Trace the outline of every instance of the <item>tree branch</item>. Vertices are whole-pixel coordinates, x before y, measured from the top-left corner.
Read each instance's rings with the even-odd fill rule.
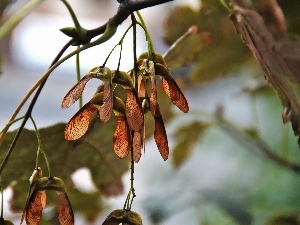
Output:
[[[296,173],[300,173],[300,164],[283,158],[279,155],[266,143],[261,139],[258,137],[254,138],[235,127],[224,119],[220,117],[219,124],[220,128],[229,136],[234,140],[251,151],[258,154],[263,156],[272,162],[282,167],[292,171]]]
[[[122,0],[124,1],[119,0],[120,4],[118,8],[117,13],[112,17],[104,24],[97,28],[89,30],[87,30],[87,37],[91,39],[101,34],[105,31],[107,25],[109,24],[114,26],[118,26],[130,16],[130,14],[136,11],[162,4],[169,2],[174,0],[141,0],[137,1],[133,0]]]

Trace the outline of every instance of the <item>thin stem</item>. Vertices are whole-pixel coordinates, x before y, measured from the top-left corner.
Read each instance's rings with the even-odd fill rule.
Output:
[[[30,118],[33,124],[35,131],[38,143],[37,157],[36,162],[36,168],[38,168],[38,164],[39,156],[40,153],[43,155],[47,166],[49,177],[51,177],[51,170],[49,161],[42,147],[42,144],[40,134],[37,127],[35,122],[33,118],[32,117],[31,115]]]
[[[222,5],[231,13],[235,12],[234,11],[230,6],[231,5],[227,2],[225,1],[227,0],[219,0]]]
[[[78,32],[81,28],[80,24],[72,8],[68,2],[66,1],[68,0],[61,0],[65,5],[67,8],[71,16],[75,27]]]
[[[76,55],[76,71],[77,81],[79,82],[81,78],[80,67],[80,56],[78,52]],[[79,99],[79,108],[82,108],[83,104],[83,101],[82,94]],[[76,47],[79,48],[80,48],[80,46]]]
[[[133,151],[133,147],[131,146],[130,154],[131,156],[131,165],[130,169],[131,173],[130,183],[131,183],[129,192],[128,192],[123,208],[125,210],[131,210],[132,205],[133,201],[133,200],[136,196],[134,186],[134,162]],[[133,136],[133,131],[132,133],[132,138]]]
[[[124,33],[120,40],[112,49],[105,60],[102,66],[102,67],[106,67],[105,66],[110,56],[117,46],[121,45],[122,46],[123,41],[126,35],[131,28],[132,26],[132,24],[131,24]]]
[[[136,92],[138,89],[138,81],[137,83],[138,79],[137,74],[138,69],[137,62],[137,55],[136,51],[137,51],[136,47],[137,43],[136,36],[137,33],[136,28],[136,22],[137,22],[135,17],[133,13],[132,12],[131,17],[133,29],[133,54],[134,66],[133,75],[134,81],[134,85]]]
[[[39,94],[43,87],[46,82],[47,78],[50,74],[52,71],[48,70],[33,86],[28,92],[25,96],[21,101],[11,116],[7,124],[10,124],[15,118],[21,109],[32,94],[39,86],[39,89],[35,95],[29,106],[27,111],[34,106],[36,100]],[[51,66],[55,64],[66,50],[69,46],[71,46],[74,40],[72,38],[60,51],[51,64],[50,69],[51,67]],[[0,146],[8,130],[8,126],[7,128],[3,129],[0,134]],[[29,115],[26,119],[26,115],[21,118],[24,118],[25,122],[23,121],[22,125],[20,127],[24,126],[26,122],[29,117]],[[2,171],[1,169],[0,170],[1,171]]]
[[[146,37],[148,43],[148,47],[149,59],[152,60],[153,58],[154,48],[152,40],[150,34],[144,21],[142,17],[142,16],[139,11],[136,11],[138,17],[140,21],[139,25],[144,29]]]
[[[120,44],[120,51],[118,63],[117,67],[117,71],[119,71],[121,61],[123,46],[123,40]]]
[[[28,108],[21,125],[20,126],[12,142],[10,147],[7,152],[7,153],[0,166],[0,176],[12,152],[21,133],[28,119],[31,115],[31,112],[43,88],[46,83],[47,79],[50,74],[57,66],[63,62],[63,60],[59,60],[59,59],[69,46],[71,46],[74,40],[72,38],[60,51],[51,64],[51,66],[48,70],[36,83],[27,94],[23,99],[19,105],[17,107],[10,119],[8,123],[13,120],[28,99],[36,88],[38,88]],[[0,146],[1,144],[3,139],[8,130],[9,129],[4,129],[0,136]]]
[[[24,116],[23,116],[19,118],[18,118],[7,123],[4,128],[0,131],[0,134],[6,130],[7,128],[8,130],[10,126],[20,120],[24,119]]]
[[[255,139],[249,135],[246,134],[235,127],[229,122],[221,118],[217,118],[217,123],[223,131],[233,139],[250,150],[256,153],[258,153],[262,155],[271,161],[277,164],[278,165],[295,172],[299,173],[300,171],[300,164],[295,163],[288,160],[282,157],[275,153],[275,151],[262,140],[259,138],[255,138]]]
[[[131,147],[131,179],[130,177],[131,184],[130,188],[132,195],[131,201],[128,209],[130,210],[132,206],[133,200],[136,196],[134,186],[134,170],[135,172],[134,165],[135,167],[133,152],[133,147]]]
[[[166,58],[171,51],[181,42],[192,34],[196,34],[194,33],[198,32],[198,28],[195,24],[194,26],[192,26],[180,37],[176,40],[164,54],[163,57]]]

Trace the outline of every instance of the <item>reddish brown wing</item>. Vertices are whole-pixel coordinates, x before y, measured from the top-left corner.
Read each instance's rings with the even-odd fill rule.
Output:
[[[131,129],[135,131],[139,131],[142,130],[144,122],[144,117],[142,109],[141,104],[140,104],[136,94],[133,90],[129,89],[126,89],[126,93],[127,95],[125,107],[126,109],[126,116],[128,124]]]
[[[185,113],[187,113],[189,110],[188,102],[178,86],[174,79],[166,79],[162,77],[162,82],[163,88],[167,96],[171,99],[172,103],[178,107],[179,109]]]
[[[135,163],[139,162],[141,156],[142,140],[142,136],[141,131],[136,131],[134,132],[133,141],[133,158]]]
[[[83,77],[78,83],[74,85],[71,89],[66,95],[63,99],[61,106],[63,109],[66,108],[70,107],[76,101],[81,97],[83,91],[86,84],[92,77],[88,75],[87,75]]]
[[[68,197],[66,193],[59,193],[58,198],[59,203],[58,212],[58,218],[61,225],[73,225],[74,223],[74,217],[72,208]]]
[[[84,135],[88,129],[91,117],[93,113],[97,108],[91,104],[89,103],[87,103],[73,116],[67,124],[65,128],[65,139],[68,140],[74,140],[78,139]]]
[[[26,224],[35,225],[39,225],[42,215],[42,211],[45,207],[46,203],[46,192],[44,191],[34,191],[30,197],[27,207],[25,216]]]
[[[117,126],[115,132],[114,131],[113,142],[114,150],[116,154],[119,158],[124,158],[129,154],[130,148],[130,135],[129,130],[125,117],[121,116],[118,116],[117,119]]]
[[[103,104],[100,108],[99,112],[100,114],[100,118],[103,122],[107,122],[110,118],[112,113],[113,107],[113,96],[111,84],[106,82],[104,83],[103,94]]]
[[[169,151],[168,141],[166,132],[163,120],[161,116],[158,116],[154,118],[155,120],[155,125],[154,138],[159,151],[163,159],[166,160],[168,159]]]
[[[151,78],[151,87],[150,102],[150,108],[152,116],[154,116],[156,111],[157,99],[156,81],[155,78]]]
[[[139,74],[138,79],[138,97],[141,98],[145,98],[146,94],[145,83],[141,74],[140,76]]]

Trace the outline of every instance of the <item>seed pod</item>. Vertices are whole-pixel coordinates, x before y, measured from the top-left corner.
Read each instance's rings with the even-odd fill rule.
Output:
[[[116,154],[119,158],[124,158],[129,154],[130,148],[130,133],[128,125],[125,117],[123,116],[117,116],[117,124],[116,129],[113,136],[113,144],[114,150]]]
[[[154,136],[155,141],[159,151],[162,157],[165,161],[168,159],[169,151],[168,140],[164,124],[162,116],[159,109],[159,105],[157,103],[155,115],[153,116],[155,121],[155,125]]]
[[[133,156],[134,162],[138,163],[141,157],[141,152],[143,144],[143,140],[142,131],[135,131],[133,137],[132,146],[133,144]]]
[[[26,203],[24,211],[22,216],[21,225],[25,214],[25,219],[27,224],[34,225],[39,225],[42,216],[42,212],[46,205],[46,191],[56,191],[58,194],[59,205],[58,210],[58,218],[61,225],[74,225],[74,218],[73,211],[66,192],[64,182],[60,178],[56,177],[42,177],[35,182],[34,188],[27,203]]]
[[[59,204],[58,209],[58,219],[61,225],[73,225],[74,223],[74,216],[72,208],[67,194],[65,193],[59,193],[58,196],[58,200]]]
[[[118,209],[113,211],[107,216],[107,217],[103,223],[102,225],[117,225],[121,224],[136,225],[142,225],[142,220],[139,214],[135,212],[130,210]]]
[[[34,191],[43,191],[52,190],[65,193],[65,187],[64,183],[60,178],[56,177],[43,177],[39,179],[38,179],[35,184]]]
[[[120,85],[125,89],[132,89],[130,90],[134,89],[133,83],[131,78],[129,74],[125,72],[121,71],[113,71],[113,75],[112,82]]]
[[[148,59],[149,57],[149,53],[147,52],[143,52],[143,54],[142,52],[138,58],[138,62],[145,60],[143,59]]]
[[[97,108],[96,104],[92,104],[91,102],[88,102],[73,116],[67,124],[65,128],[64,134],[66,140],[76,140],[83,136],[87,131],[90,123],[91,118],[93,114],[97,109]]]
[[[173,78],[169,72],[169,71],[164,65],[157,63],[156,65],[155,63],[155,68],[156,74],[161,76],[162,81],[163,89],[166,94],[171,100],[173,104],[177,106],[180,110],[186,113],[190,110],[189,109],[188,103],[184,95],[181,91],[175,80]]]
[[[0,225],[14,225],[11,221],[3,218],[0,218]]]
[[[158,63],[164,65],[166,68],[167,66],[167,65],[165,61],[163,56],[159,54],[155,53],[153,55],[153,60],[155,64]]]
[[[83,77],[82,77],[80,81],[73,86],[63,99],[61,106],[63,109],[68,108],[76,102],[81,96],[86,84],[90,79],[95,78],[95,74],[99,69],[99,67],[94,67],[90,72]]]
[[[126,101],[125,105],[126,109],[126,118],[129,125],[131,129],[135,131],[139,131],[143,129],[144,123],[144,117],[142,107],[140,103],[136,93],[134,90],[126,89]]]
[[[46,192],[44,191],[38,191],[34,190],[29,199],[28,204],[25,210],[26,210],[25,217],[26,224],[35,225],[39,225],[42,216],[42,212],[46,205]]]

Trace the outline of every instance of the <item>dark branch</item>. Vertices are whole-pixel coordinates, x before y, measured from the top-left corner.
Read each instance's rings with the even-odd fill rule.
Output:
[[[105,31],[107,24],[113,25],[114,26],[118,26],[130,16],[130,14],[136,11],[162,4],[166,3],[167,2],[174,1],[172,0],[138,0],[140,1],[132,0],[124,0],[122,1],[117,1],[121,3],[120,4],[118,8],[117,13],[112,17],[104,24],[97,28],[93,29],[87,31],[87,35],[89,39],[91,39],[101,34]]]
[[[229,136],[234,140],[236,141],[249,150],[253,152],[263,156],[272,162],[280,166],[292,171],[296,173],[300,173],[300,165],[299,163],[290,161],[284,158],[283,158],[279,155],[266,143],[261,139],[258,137],[254,138],[235,127],[224,119],[220,117],[220,122],[219,124],[221,129]]]

